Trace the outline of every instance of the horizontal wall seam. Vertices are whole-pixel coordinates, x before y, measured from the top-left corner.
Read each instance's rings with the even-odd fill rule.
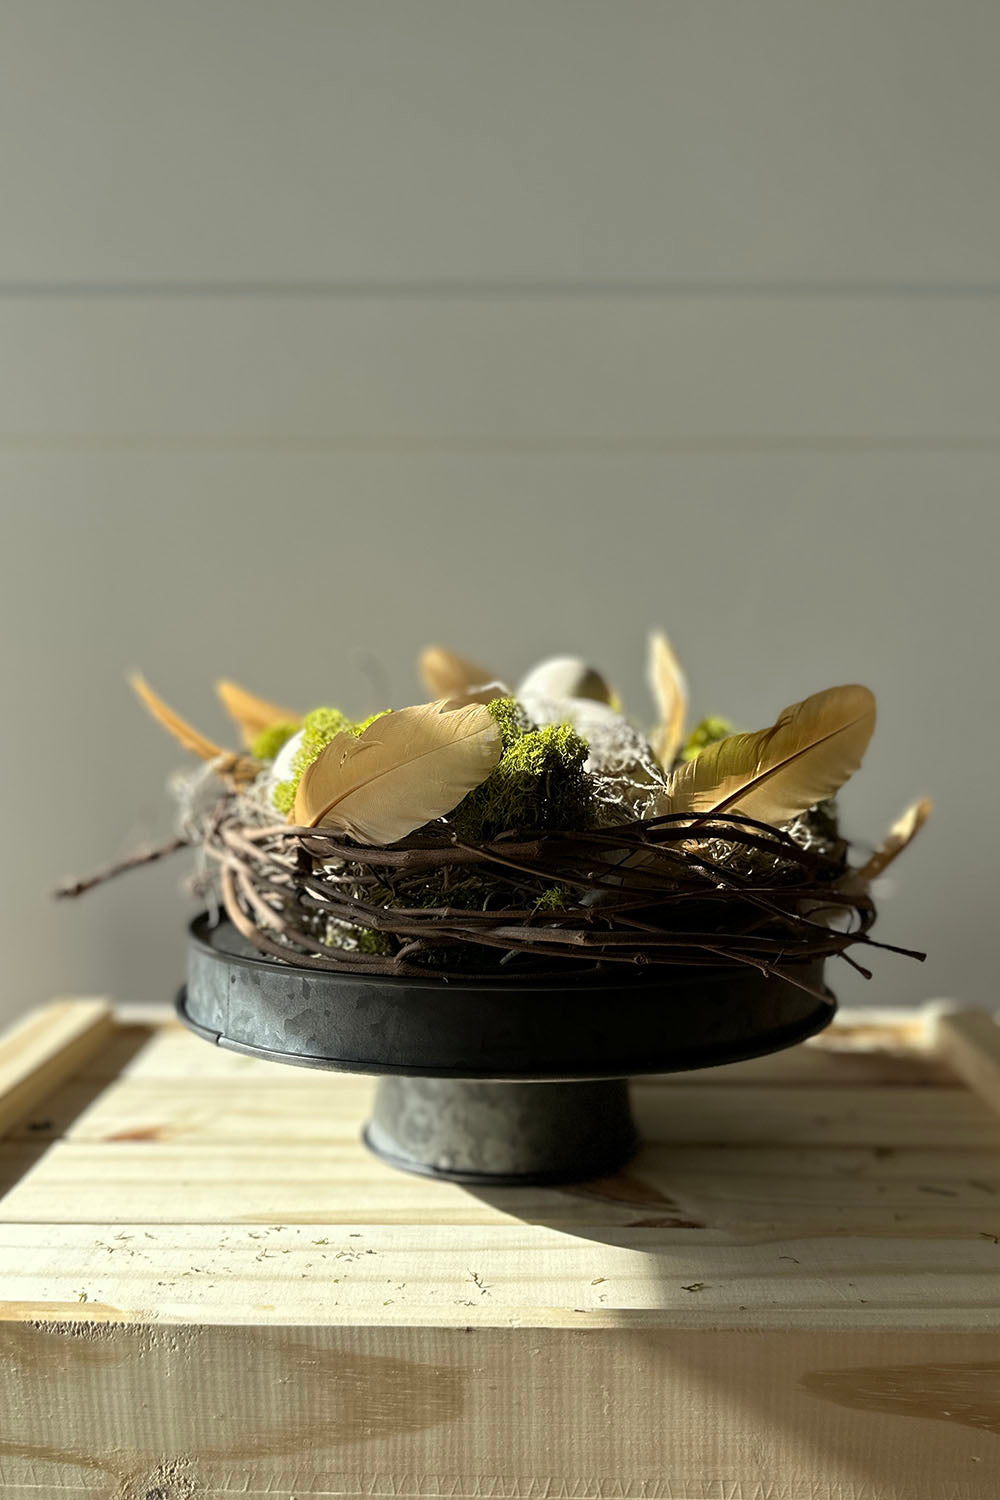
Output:
[[[883,453],[979,453],[1000,453],[1000,434],[920,435],[714,435],[701,437],[640,435],[579,436],[513,435],[506,437],[446,436],[414,437],[389,435],[329,437],[319,434],[50,433],[0,434],[0,452],[15,453],[116,452],[220,452],[263,451],[371,455],[519,455],[600,454],[609,455],[822,454],[847,456]]]
[[[469,279],[431,281],[291,280],[200,280],[44,281],[11,279],[0,281],[0,300],[110,300],[135,298],[165,300],[231,299],[346,300],[567,300],[579,298],[632,300],[702,298],[754,300],[763,299],[986,300],[1000,298],[1000,281],[940,282],[899,282],[876,280],[818,281],[792,278],[775,281],[547,281],[504,282]]]

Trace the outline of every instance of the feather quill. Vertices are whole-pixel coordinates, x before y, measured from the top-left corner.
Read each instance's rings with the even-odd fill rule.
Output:
[[[859,766],[875,724],[875,700],[869,689],[855,684],[827,689],[785,709],[772,727],[755,733],[729,736],[704,749],[695,760],[680,767],[671,778],[669,798],[671,811],[701,813],[730,810],[777,825],[787,823],[816,803],[834,794]]]
[[[497,765],[502,750],[498,726],[485,706],[445,700],[397,710],[378,719],[358,738],[349,733],[338,734],[307,769],[300,782],[291,819],[300,826],[332,827],[372,845],[388,845],[423,825],[452,811],[468,792],[480,785]]]
[[[277,724],[301,723],[301,715],[258,697],[231,680],[218,680],[215,685],[217,694],[224,708],[239,729],[245,745],[250,748],[261,733]]]
[[[652,746],[660,764],[669,771],[683,744],[688,705],[688,696],[686,678],[665,634],[661,632],[653,632],[649,639],[648,672],[649,681],[659,712],[659,722],[651,737]]]
[[[924,825],[932,810],[931,799],[923,798],[912,804],[891,827],[886,837],[863,866],[852,872],[853,878],[869,883],[883,872],[908,845]]]

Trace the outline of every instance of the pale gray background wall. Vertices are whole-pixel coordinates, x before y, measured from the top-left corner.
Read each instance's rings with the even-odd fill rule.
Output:
[[[941,993],[992,1004],[998,715],[995,588],[1000,482],[1000,206],[997,193],[999,8],[991,3],[615,0],[282,0],[0,0],[0,504],[3,521],[3,1012],[66,989],[162,1000],[182,971],[180,865],[147,871],[72,906],[52,907],[44,893],[61,873],[84,871],[168,824],[161,788],[176,756],[127,695],[122,674],[135,665],[207,730],[222,731],[209,684],[220,673],[303,705],[333,698],[358,711],[415,698],[414,649],[437,637],[514,674],[544,651],[580,650],[611,674],[638,715],[647,711],[641,660],[647,625],[665,624],[690,670],[699,711],[723,710],[750,727],[814,688],[859,677],[877,690],[883,714],[865,772],[844,797],[850,828],[875,837],[916,792],[934,793],[935,822],[897,869],[881,933],[931,950],[925,969],[885,955],[872,985],[839,975],[842,998],[895,1004]]]

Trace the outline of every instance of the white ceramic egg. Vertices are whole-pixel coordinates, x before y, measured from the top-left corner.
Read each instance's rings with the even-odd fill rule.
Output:
[[[531,698],[548,700],[585,699],[606,703],[611,702],[612,692],[602,675],[580,659],[566,656],[546,659],[531,670],[520,683],[515,696],[526,705]]]
[[[273,799],[273,790],[279,783],[290,780],[292,776],[294,760],[303,739],[304,730],[300,729],[284,744],[272,764],[268,785]]]

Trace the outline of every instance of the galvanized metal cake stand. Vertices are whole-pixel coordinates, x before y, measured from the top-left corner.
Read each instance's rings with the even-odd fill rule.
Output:
[[[260,955],[227,920],[214,927],[205,914],[191,924],[188,983],[178,996],[178,1015],[194,1032],[221,1047],[285,1064],[379,1075],[373,1112],[362,1134],[371,1151],[399,1168],[470,1184],[556,1183],[609,1175],[622,1166],[639,1144],[625,1080],[634,1075],[677,1071],[729,1062],[782,1049],[818,1032],[831,1021],[836,1003],[753,969],[665,968],[639,979],[451,982],[337,974],[273,961]],[[822,991],[822,959],[799,968],[803,982]]]

